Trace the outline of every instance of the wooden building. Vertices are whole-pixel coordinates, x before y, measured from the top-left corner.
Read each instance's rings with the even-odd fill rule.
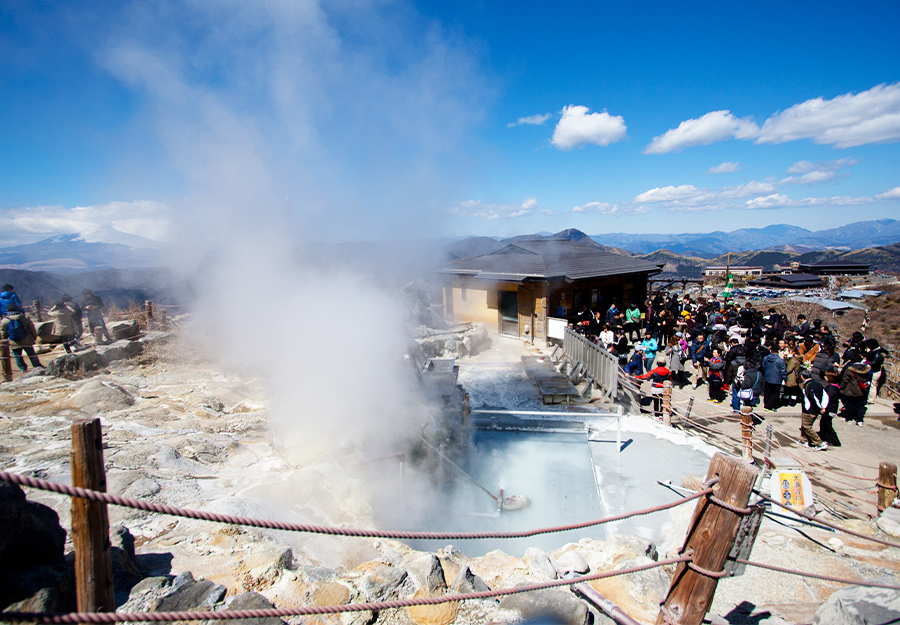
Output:
[[[870,273],[870,265],[861,263],[826,261],[810,264],[798,263],[798,272],[816,275],[866,275]]]
[[[571,318],[584,306],[604,313],[613,301],[621,308],[633,301],[641,304],[647,298],[647,278],[661,271],[662,265],[622,255],[604,252],[570,240],[558,239],[519,240],[492,253],[452,261],[439,272],[444,276],[443,299],[446,317],[455,321],[480,322],[500,333],[532,341],[547,341],[548,317]]]
[[[824,282],[820,277],[810,274],[771,274],[759,280],[750,281],[748,285],[753,287],[772,288],[802,289],[807,288],[820,288],[824,286]]]

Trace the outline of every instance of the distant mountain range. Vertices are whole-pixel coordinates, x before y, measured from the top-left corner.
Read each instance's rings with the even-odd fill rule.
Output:
[[[900,220],[884,219],[854,223],[828,230],[814,231],[788,225],[774,225],[763,228],[745,228],[727,232],[664,234],[628,234],[618,233],[590,235],[575,229],[519,236],[503,239],[479,236],[449,241],[419,241],[418,245],[444,249],[446,257],[454,259],[489,253],[518,240],[539,238],[568,239],[607,252],[643,258],[666,264],[668,268],[682,267],[681,272],[697,271],[701,266],[725,264],[727,252],[731,252],[731,264],[760,265],[767,269],[794,261],[811,262],[827,259],[857,259],[882,269],[893,270],[896,265],[896,244],[900,243]],[[72,234],[59,235],[31,244],[0,248],[0,268],[37,271],[80,272],[110,269],[147,269],[162,266],[167,244],[108,228],[84,235]],[[376,257],[391,255],[378,244],[349,244],[306,246],[321,261],[337,253],[342,257],[368,251]],[[411,253],[417,242],[395,243],[387,249],[396,251],[398,244]]]
[[[846,251],[863,248],[889,245],[900,242],[900,221],[891,219],[857,222],[833,229],[815,231],[784,224],[774,225],[762,228],[745,228],[727,232],[664,234],[632,234],[618,233],[591,235],[592,239],[605,246],[622,248],[636,254],[648,254],[660,249],[666,249],[679,254],[704,258],[713,258],[729,252],[739,252],[759,250],[778,250],[802,253],[815,250],[836,249]]]
[[[59,235],[31,244],[0,248],[0,267],[13,269],[76,272],[105,269],[140,269],[158,267],[162,261],[161,243],[138,236],[124,233],[109,228],[88,235],[70,234]]]
[[[825,260],[866,263],[874,269],[886,271],[900,271],[900,220],[882,220],[869,222],[860,222],[836,229],[814,232],[791,226],[772,226],[760,229],[743,229],[728,233],[721,232],[704,234],[662,235],[632,235],[618,234],[589,236],[579,230],[569,229],[553,234],[522,235],[505,239],[474,237],[458,240],[447,245],[448,256],[453,259],[490,253],[516,241],[528,239],[570,239],[603,251],[632,256],[664,265],[664,272],[698,277],[706,266],[725,265],[728,261],[732,265],[762,266],[764,270],[772,270],[776,264],[786,265],[792,262],[813,263]],[[670,241],[671,247],[658,248],[649,243],[664,240]],[[688,243],[680,244],[671,241],[680,237],[697,237]],[[782,241],[792,233],[798,237],[789,243]],[[873,246],[872,241],[886,241],[891,244]],[[744,241],[742,245],[725,246],[726,241],[730,243]],[[843,245],[824,245],[841,239]],[[647,253],[638,251],[647,247],[653,250]],[[714,250],[725,248],[723,252],[714,253]],[[885,234],[897,230],[897,235]],[[618,242],[622,246],[609,246]],[[856,248],[850,247],[853,242],[857,244]]]

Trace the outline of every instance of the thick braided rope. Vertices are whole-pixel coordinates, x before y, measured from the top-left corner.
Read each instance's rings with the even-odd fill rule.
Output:
[[[152,512],[194,519],[261,528],[342,536],[402,539],[471,539],[494,538],[520,538],[584,528],[670,509],[711,493],[711,489],[703,490],[685,498],[674,502],[618,515],[569,525],[516,532],[432,532],[410,531],[386,531],[366,529],[343,528],[271,521],[186,509],[118,496],[96,491],[0,471],[0,480],[70,496]]]
[[[896,584],[889,584],[878,582],[874,582],[860,581],[835,577],[785,568],[737,558],[733,561],[743,564],[789,574],[818,579],[822,580],[859,586],[891,589],[900,591],[900,585]],[[691,566],[690,562],[687,566]]]
[[[691,561],[687,562],[686,566],[691,569],[702,575],[715,579],[720,579],[726,576],[727,572],[724,570],[717,572],[712,571],[695,564],[695,563]]]
[[[816,522],[832,529],[867,540],[886,545],[887,546],[900,548],[900,544],[865,535],[861,533],[853,531],[832,523],[816,518]],[[762,493],[758,493],[761,499],[771,503],[795,514],[799,514],[797,510],[781,503]]]
[[[483,599],[564,586],[637,572],[672,564],[690,561],[690,555],[614,571],[609,571],[547,582],[496,590],[401,600],[325,606],[308,606],[293,608],[223,611],[182,612],[102,613],[76,613],[66,614],[7,612],[0,613],[0,618],[4,621],[67,624],[82,623],[163,622],[197,620],[213,620],[282,617],[302,615],[331,614],[365,611],[376,611],[423,605],[432,605],[476,599]]]

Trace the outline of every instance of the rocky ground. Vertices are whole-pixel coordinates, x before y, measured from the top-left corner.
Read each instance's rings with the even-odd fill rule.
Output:
[[[286,448],[270,421],[270,398],[264,381],[229,372],[213,362],[201,346],[177,335],[148,343],[141,353],[62,378],[35,374],[0,386],[0,469],[61,482],[69,482],[69,427],[73,419],[96,416],[102,418],[109,492],[161,503],[278,520],[356,527],[377,527],[364,450],[342,448],[338,442],[311,455]],[[466,556],[457,544],[431,554],[418,552],[396,541],[336,538],[273,532],[175,518],[110,506],[110,518],[119,555],[117,596],[122,610],[318,605],[440,594],[450,590],[492,589],[552,579],[567,573],[623,568],[666,556],[644,539],[619,535],[608,541],[585,539],[546,553],[532,548],[520,559],[495,551],[476,558]],[[900,551],[842,535],[766,522],[752,554],[753,560],[858,579],[890,574],[900,581]],[[292,622],[378,623],[434,625],[514,622],[551,609],[566,623],[605,622],[603,617],[564,589],[491,600],[342,616],[285,619]],[[710,617],[717,622],[744,623],[810,622],[817,607],[840,586],[750,568],[743,577],[721,580]],[[672,570],[656,570],[594,582],[595,589],[641,621],[653,622]],[[469,360],[461,380],[477,395],[479,365],[492,372],[521,356],[523,345],[494,343],[495,348]],[[69,501],[65,497],[28,489],[28,501],[47,505],[69,529]],[[67,607],[43,597],[13,608]],[[871,522],[855,521],[854,528],[874,535],[880,532]],[[680,519],[686,529],[691,506],[684,506]],[[72,551],[69,533],[60,548]]]

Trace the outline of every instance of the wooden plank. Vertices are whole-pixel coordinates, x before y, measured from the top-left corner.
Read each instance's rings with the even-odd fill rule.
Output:
[[[715,503],[708,498],[700,498],[697,503],[681,553],[693,551],[693,564],[707,571],[715,573],[723,571],[727,556],[732,549],[742,519],[741,515]],[[711,606],[718,579],[699,572],[689,567],[687,563],[680,563],[677,567],[666,598],[656,622],[660,625],[667,622],[666,612],[670,615],[669,620],[685,625],[699,625]],[[718,453],[711,460],[706,481],[718,477],[719,481],[714,488],[714,496],[731,505],[740,508],[746,508],[757,473],[756,467],[737,458]]]
[[[77,607],[79,612],[114,612],[116,608],[112,573],[107,505],[103,503],[72,497],[72,536],[75,555],[75,564]],[[78,420],[71,425],[72,447],[70,458],[73,486],[105,492],[107,488],[102,449],[102,437],[100,419]]]

